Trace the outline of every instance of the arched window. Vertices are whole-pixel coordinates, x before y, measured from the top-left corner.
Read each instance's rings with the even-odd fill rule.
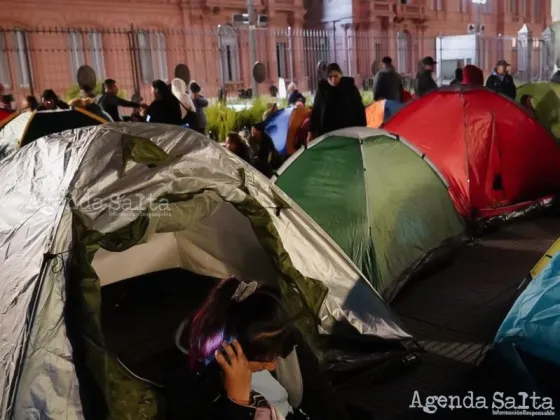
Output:
[[[221,25],[218,34],[219,39],[220,59],[221,74],[225,82],[236,82],[241,79],[240,70],[240,63],[239,56],[240,58],[237,32],[229,25]]]
[[[411,66],[411,34],[407,31],[397,32],[397,48],[398,68],[398,72],[406,74],[412,73]]]
[[[69,49],[72,79],[75,84],[77,81],[77,72],[80,67],[85,64],[84,44],[82,34],[80,30],[71,29],[68,35]]]

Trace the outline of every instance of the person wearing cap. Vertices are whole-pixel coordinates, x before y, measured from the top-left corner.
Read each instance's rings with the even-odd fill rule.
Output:
[[[374,101],[385,99],[394,101],[403,102],[404,83],[402,79],[393,66],[391,57],[386,56],[382,60],[382,67],[376,75],[375,75],[373,83],[373,97]]]
[[[427,56],[421,61],[422,67],[418,73],[416,77],[416,86],[415,93],[418,97],[422,96],[438,87],[432,75],[434,70],[434,68],[437,63],[431,56]]]
[[[354,82],[353,78],[343,76],[340,66],[336,63],[331,63],[326,67],[327,79],[320,81],[313,105],[310,119],[311,137],[314,138],[333,131],[344,128],[360,126],[365,127],[367,124],[365,110],[360,93]]]
[[[516,97],[516,87],[513,78],[508,74],[507,69],[510,65],[507,61],[503,60],[499,60],[492,74],[488,78],[485,85],[488,88],[496,92],[508,97],[514,101]]]

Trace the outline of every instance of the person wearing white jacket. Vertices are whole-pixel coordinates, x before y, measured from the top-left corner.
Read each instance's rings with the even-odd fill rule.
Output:
[[[177,98],[181,105],[181,113],[183,121],[188,122],[192,119],[188,118],[187,120],[187,114],[191,112],[193,116],[196,115],[196,109],[194,104],[190,96],[187,92],[187,85],[185,81],[178,78],[174,78],[171,82],[171,88],[173,95]],[[194,127],[190,127],[194,129]]]

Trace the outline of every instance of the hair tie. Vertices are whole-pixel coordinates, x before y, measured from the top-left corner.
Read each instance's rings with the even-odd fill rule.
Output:
[[[231,299],[236,302],[241,302],[246,299],[256,291],[258,284],[256,281],[249,282],[251,283],[240,282]]]

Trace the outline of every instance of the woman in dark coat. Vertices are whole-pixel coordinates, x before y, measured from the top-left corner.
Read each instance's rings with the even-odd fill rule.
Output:
[[[152,88],[154,96],[154,100],[146,110],[146,122],[155,123],[160,123],[176,125],[182,125],[182,116],[180,104],[166,83],[161,80],[155,80],[152,84]]]
[[[360,93],[351,77],[343,77],[341,69],[337,63],[332,63],[327,66],[327,80],[321,80],[314,101],[310,121],[311,133],[314,138],[335,130],[356,126],[367,126],[365,110]]]
[[[232,277],[220,283],[190,320],[184,322],[177,332],[176,339],[177,351],[169,367],[168,379],[166,383],[167,420],[203,419],[208,420],[274,420],[279,419],[344,420],[348,417],[327,378],[320,372],[317,360],[301,336],[291,324],[278,291],[270,286],[242,282]]]

